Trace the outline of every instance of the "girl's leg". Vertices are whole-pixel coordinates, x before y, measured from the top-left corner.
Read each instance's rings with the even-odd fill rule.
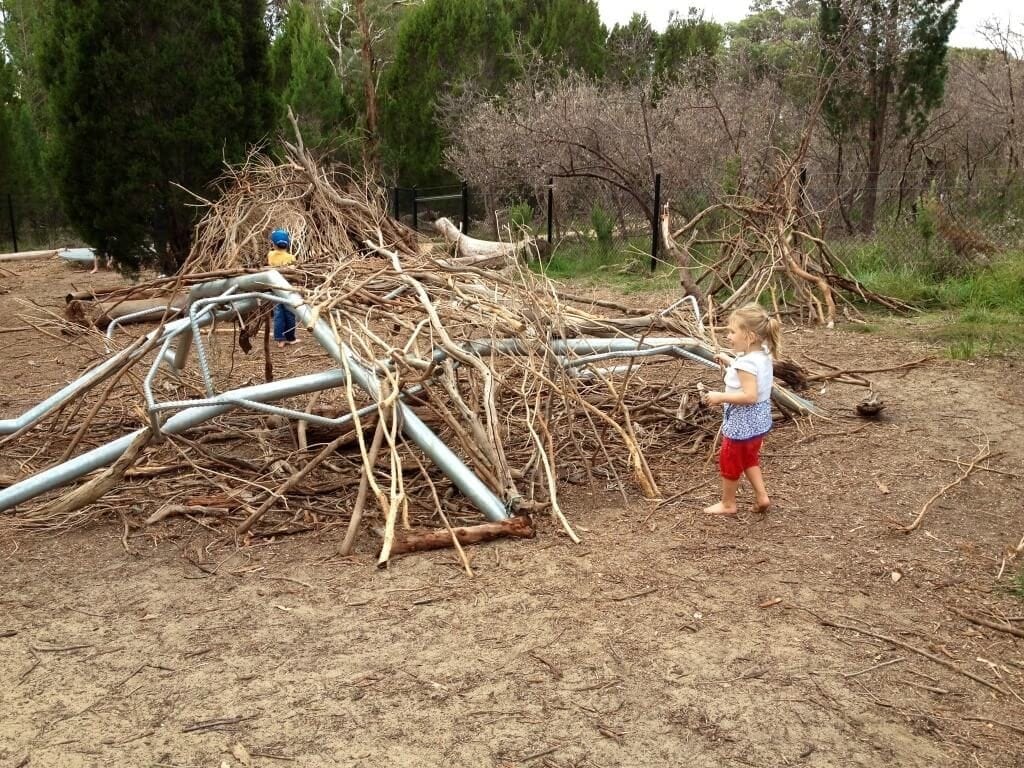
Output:
[[[736,492],[743,468],[742,461],[742,444],[723,436],[719,456],[719,466],[722,479],[722,501],[705,509],[704,512],[710,514],[722,514],[729,515],[737,513]]]
[[[771,505],[771,501],[766,489],[763,478],[762,472],[760,467],[755,465],[748,468],[743,472],[750,483],[755,493],[755,498],[754,511],[760,513],[767,512]]]
[[[704,512],[708,514],[733,515],[737,513],[736,492],[740,480],[733,480],[723,477],[722,480],[722,501],[709,507],[705,508]]]

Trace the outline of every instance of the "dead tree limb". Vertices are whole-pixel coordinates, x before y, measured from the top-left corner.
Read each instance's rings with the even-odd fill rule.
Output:
[[[505,521],[419,533],[410,533],[396,539],[392,545],[390,554],[395,555],[453,547],[453,535],[463,545],[485,542],[503,538],[533,538],[536,533],[531,520],[528,516],[517,516]]]

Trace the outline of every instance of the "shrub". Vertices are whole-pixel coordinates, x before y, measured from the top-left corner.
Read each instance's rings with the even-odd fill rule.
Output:
[[[526,201],[518,201],[509,208],[508,215],[509,223],[512,229],[512,234],[513,238],[517,238],[520,232],[525,231],[532,232],[532,225],[534,213],[532,206]]]
[[[602,251],[607,252],[611,251],[613,243],[613,233],[615,221],[614,216],[605,211],[600,205],[596,204],[592,207],[591,214],[591,225],[594,231],[599,245]]]

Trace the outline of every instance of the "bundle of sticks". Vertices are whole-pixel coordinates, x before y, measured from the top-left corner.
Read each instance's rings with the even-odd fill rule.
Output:
[[[379,559],[387,561],[400,530],[419,523],[471,522],[477,514],[451,481],[402,432],[402,406],[411,409],[511,511],[551,514],[571,539],[579,539],[559,500],[567,482],[659,497],[659,479],[646,457],[663,453],[695,452],[714,441],[720,415],[701,404],[697,386],[703,369],[680,362],[679,340],[713,353],[704,325],[688,302],[655,312],[575,295],[511,258],[496,263],[456,252],[430,254],[409,230],[387,216],[385,200],[344,175],[321,170],[298,141],[280,165],[258,156],[232,172],[230,186],[201,221],[190,258],[181,273],[94,298],[109,306],[143,298],[173,309],[189,287],[262,269],[267,229],[285,225],[295,234],[297,263],[280,272],[299,292],[313,319],[327,323],[352,354],[335,360],[317,350],[284,356],[269,345],[267,304],[210,333],[204,363],[219,392],[272,377],[342,367],[350,384],[286,404],[313,417],[352,414],[344,428],[290,422],[259,412],[233,411],[183,435],[143,430],[124,460],[71,493],[56,491],[16,507],[13,518],[24,526],[58,531],[81,525],[114,508],[126,516],[126,529],[182,514],[208,525],[229,526],[238,537],[280,535],[331,525],[347,526],[342,552],[350,552],[368,516],[384,524]],[[151,424],[141,391],[146,369],[157,352],[143,347],[94,387],[21,433],[0,442],[28,476],[123,433],[130,426]],[[197,369],[157,381],[160,395],[182,402],[209,394]],[[78,328],[81,342],[100,350],[125,349],[140,342]],[[364,366],[380,383],[373,395],[351,386],[353,365]],[[800,401],[781,392],[777,403],[786,414],[801,413]]]
[[[661,211],[661,231],[668,258],[678,265],[681,286],[685,294],[694,296],[703,306],[713,306],[723,313],[767,294],[777,315],[790,310],[815,323],[834,327],[840,305],[850,317],[855,302],[873,303],[895,312],[908,312],[914,308],[898,299],[873,292],[858,281],[825,241],[820,216],[806,203],[797,163],[780,160],[777,174],[759,196],[728,196],[701,211],[672,232],[669,203]]]

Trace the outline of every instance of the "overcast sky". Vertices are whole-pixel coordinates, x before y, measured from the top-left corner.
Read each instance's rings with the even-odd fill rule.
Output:
[[[625,23],[634,12],[645,13],[653,26],[658,29],[665,28],[670,10],[677,9],[684,13],[691,6],[705,9],[705,16],[722,23],[739,20],[748,14],[749,0],[647,0],[598,0],[602,20],[610,27],[616,23]],[[983,47],[987,44],[977,33],[977,28],[983,21],[995,17],[1004,23],[1010,19],[1016,24],[1024,23],[1024,2],[1020,0],[963,0],[958,15],[958,24],[951,37],[951,44],[960,47]]]

